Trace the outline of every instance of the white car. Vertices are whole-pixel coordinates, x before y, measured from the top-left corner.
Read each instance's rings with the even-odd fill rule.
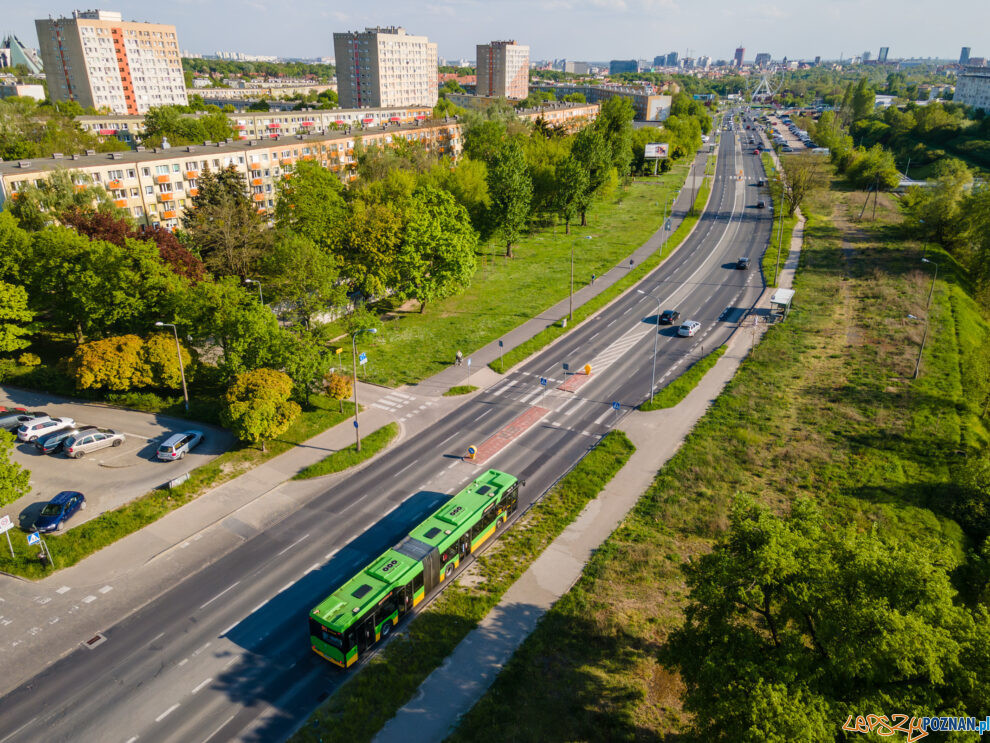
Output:
[[[681,325],[678,329],[678,336],[685,337],[690,337],[695,335],[701,327],[700,322],[689,320],[681,324]]]
[[[196,430],[191,430],[175,434],[163,442],[158,449],[156,455],[159,460],[170,461],[179,459],[183,459],[186,453],[202,442],[204,436],[203,432]]]
[[[45,417],[27,421],[17,428],[17,439],[23,442],[33,442],[41,436],[75,426],[75,421],[71,418],[66,417],[60,418]]]

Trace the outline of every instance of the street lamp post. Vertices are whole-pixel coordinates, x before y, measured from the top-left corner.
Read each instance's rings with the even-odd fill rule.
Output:
[[[177,329],[175,324],[166,323],[158,321],[154,324],[158,327],[171,327],[175,338],[179,365],[183,391],[185,407],[186,412],[189,413],[189,400],[186,382],[184,375],[184,367],[181,354],[181,347],[177,333]]]
[[[930,263],[934,265],[935,269],[927,301],[926,308],[930,307],[934,286],[937,278],[938,268],[938,263],[930,259],[922,258],[922,262],[926,263]]]
[[[246,284],[255,284],[258,286],[259,294],[260,301],[263,306],[264,304],[263,294],[261,282],[248,278],[244,280]]]
[[[356,338],[359,334],[366,333],[377,334],[377,328],[368,328],[355,331],[352,335],[352,357],[353,379],[354,415],[354,424],[356,439],[356,449],[360,453],[360,438],[358,426],[358,388],[356,372],[357,363],[356,344]]]
[[[656,320],[657,328],[654,334],[654,345],[653,364],[651,380],[650,400],[653,402],[655,390],[655,380],[657,353],[657,343],[659,332],[659,326],[661,310],[660,298],[654,297],[641,290],[637,289],[637,292],[650,297],[656,299],[657,303],[657,318]]]

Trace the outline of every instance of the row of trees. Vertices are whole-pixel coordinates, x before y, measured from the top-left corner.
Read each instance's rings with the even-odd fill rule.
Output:
[[[104,143],[94,133],[83,130],[74,117],[85,114],[97,114],[94,109],[87,110],[74,101],[53,104],[47,102],[40,103],[29,97],[12,97],[0,101],[0,160],[12,160],[50,157],[53,153],[72,154],[81,154],[90,149],[100,152],[127,150],[128,146],[112,137]]]

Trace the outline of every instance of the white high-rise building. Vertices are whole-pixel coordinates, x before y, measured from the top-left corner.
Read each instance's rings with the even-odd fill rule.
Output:
[[[990,68],[969,66],[965,68],[958,74],[953,101],[971,106],[975,108],[990,112]]]
[[[123,21],[120,12],[95,10],[91,11],[74,11],[71,18],[39,19],[35,22],[50,95],[53,101],[75,100],[85,107],[106,108],[117,114],[142,114],[155,105],[188,104],[175,25]]]
[[[402,27],[376,27],[360,32],[333,33],[339,102],[342,108],[381,107],[422,105],[435,106],[438,99],[438,64],[437,45],[423,36],[409,35]]]

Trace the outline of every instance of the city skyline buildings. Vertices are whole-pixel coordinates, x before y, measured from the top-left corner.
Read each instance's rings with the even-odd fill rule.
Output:
[[[940,34],[932,37],[926,8],[887,0],[879,0],[861,8],[846,0],[823,6],[803,0],[752,9],[724,0],[698,7],[675,0],[618,0],[614,3],[579,4],[576,0],[538,0],[526,3],[502,0],[485,5],[467,5],[451,0],[416,6],[383,0],[371,8],[335,9],[312,0],[301,0],[291,5],[247,5],[220,0],[206,4],[182,0],[164,5],[135,0],[120,8],[129,19],[176,25],[184,49],[204,54],[226,48],[257,55],[303,58],[327,57],[333,54],[330,36],[336,31],[397,23],[429,37],[444,58],[471,58],[480,39],[515,38],[524,32],[534,59],[562,58],[604,61],[639,56],[652,59],[660,47],[728,60],[741,38],[747,48],[771,49],[774,59],[850,58],[862,49],[877,49],[879,43],[889,44],[894,56],[958,60],[960,46],[972,42],[972,29],[990,25],[990,4],[975,0],[954,0],[955,12],[940,20]],[[13,33],[30,46],[35,42],[34,21],[41,13],[29,4],[19,3],[5,10],[2,33]],[[51,0],[44,10],[59,15],[68,15],[80,5],[70,0]],[[267,29],[292,27],[292,36],[269,34]],[[855,8],[857,24],[849,25],[846,16]],[[560,3],[567,5],[567,21],[561,22]],[[524,29],[518,19],[527,18]]]

